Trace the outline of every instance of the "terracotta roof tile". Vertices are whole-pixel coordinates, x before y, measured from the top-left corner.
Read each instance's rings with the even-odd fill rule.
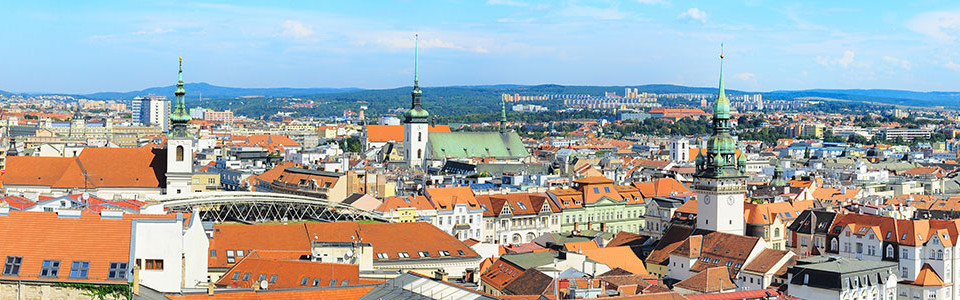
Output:
[[[680,287],[689,290],[705,293],[712,293],[727,290],[731,290],[736,288],[736,286],[730,278],[730,274],[726,267],[713,267],[702,271],[686,279],[675,284],[675,287]]]
[[[359,281],[359,265],[316,262],[307,260],[299,260],[268,258],[261,258],[256,250],[254,253],[245,257],[233,267],[226,271],[216,284],[222,286],[245,288],[251,288],[260,280],[259,275],[264,274],[264,280],[268,281],[268,287],[274,289],[312,287],[315,280],[319,280],[318,286],[325,287],[330,286],[333,280],[333,286],[348,285],[357,285]],[[303,284],[303,279],[307,277],[307,284]],[[249,278],[244,274],[250,273]]]
[[[248,290],[240,291],[218,292],[211,296],[204,293],[177,295],[168,295],[167,297],[172,300],[264,300],[268,299],[275,300],[302,300],[325,299],[352,300],[358,300],[372,290],[374,286],[363,286],[361,287],[341,287],[330,289],[306,289],[284,290],[270,290],[250,291]]]

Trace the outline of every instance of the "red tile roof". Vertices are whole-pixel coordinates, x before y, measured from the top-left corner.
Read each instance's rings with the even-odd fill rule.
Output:
[[[118,280],[108,279],[109,264],[115,262],[126,263],[130,262],[131,220],[142,218],[174,218],[176,215],[125,215],[123,219],[102,218],[97,214],[82,212],[80,217],[60,217],[54,212],[32,212],[10,211],[8,215],[0,217],[0,257],[17,256],[22,257],[19,276],[4,276],[0,275],[0,279],[67,282],[105,282],[126,284],[127,279]],[[41,278],[39,274],[44,260],[60,260],[60,266],[57,278]],[[73,279],[69,277],[73,261],[84,261],[90,263],[86,279]]]
[[[244,258],[232,268],[225,272],[223,276],[215,283],[219,286],[246,288],[252,288],[259,280],[260,275],[264,274],[264,280],[268,281],[268,288],[293,288],[312,287],[315,280],[319,280],[318,286],[327,287],[334,281],[333,286],[350,285],[357,285],[359,281],[359,266],[351,264],[341,264],[317,262],[307,260],[263,258],[256,251]],[[302,285],[304,277],[308,279],[306,285]],[[247,273],[251,274],[246,277]]]
[[[211,296],[204,293],[177,295],[167,295],[168,299],[175,300],[264,300],[268,299],[273,300],[305,300],[326,299],[349,300],[358,300],[372,290],[374,286],[364,286],[360,287],[342,287],[330,289],[319,289],[267,290],[251,291],[247,290],[239,291],[218,292]]]
[[[16,156],[7,158],[6,174],[3,179],[3,185],[21,185],[48,186],[56,188],[112,187],[160,187],[165,185],[166,153],[164,149],[140,148],[87,148],[77,157],[46,157]]]

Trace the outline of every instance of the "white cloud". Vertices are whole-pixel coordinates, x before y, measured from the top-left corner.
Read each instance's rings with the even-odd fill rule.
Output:
[[[831,59],[830,57],[820,56],[816,56],[816,62],[821,65],[827,66],[831,66],[836,65],[846,68],[850,66],[854,63],[855,56],[855,52],[851,50],[844,51],[842,56],[835,59]]]
[[[838,59],[837,60],[837,64],[845,68],[849,66],[853,63],[855,55],[855,52],[851,50],[848,50],[844,51],[843,56]]]
[[[292,37],[296,39],[305,39],[310,37],[314,35],[314,32],[312,28],[300,22],[292,20],[286,20],[281,25],[283,29],[282,35]]]
[[[736,79],[743,81],[750,81],[755,79],[755,74],[747,72],[743,72],[745,73],[739,73],[734,75],[733,77]]]
[[[593,18],[604,20],[618,20],[626,17],[630,14],[619,10],[617,7],[606,8],[571,4],[561,12],[564,16]]]
[[[143,30],[137,31],[132,34],[136,35],[157,34],[159,34],[168,33],[174,31],[171,29],[158,28],[160,27],[149,30]]]
[[[911,62],[907,60],[904,60],[889,56],[885,56],[884,55],[883,60],[889,63],[894,66],[899,67],[905,70],[909,70],[913,67],[912,66]]]
[[[488,0],[487,3],[489,5],[502,5],[519,7],[523,7],[528,6],[528,4],[520,1],[506,0]]]
[[[952,42],[960,38],[960,9],[953,11],[937,11],[920,14],[908,23],[907,27],[917,32],[944,42]]]
[[[678,17],[680,19],[688,19],[701,22],[702,23],[707,23],[707,13],[697,8],[691,8],[686,11],[682,12]]]
[[[955,62],[951,60],[944,64],[944,68],[945,67],[952,70],[959,71],[960,71],[960,64],[956,63]]]

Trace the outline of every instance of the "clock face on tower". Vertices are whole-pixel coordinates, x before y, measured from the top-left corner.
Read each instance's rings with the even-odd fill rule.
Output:
[[[706,198],[705,196],[703,200],[705,204],[709,205],[711,201],[711,197],[707,196]]]
[[[733,205],[735,203],[736,199],[736,197],[732,195],[728,195],[727,197],[726,195],[727,204],[729,205]]]

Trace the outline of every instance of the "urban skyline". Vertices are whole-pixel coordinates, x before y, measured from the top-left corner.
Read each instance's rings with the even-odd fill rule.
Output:
[[[345,3],[316,4],[297,2],[265,8],[254,3],[170,3],[161,1],[144,4],[101,2],[69,4],[42,2],[13,3],[1,25],[15,29],[0,50],[9,63],[0,74],[0,90],[20,92],[79,93],[134,90],[167,84],[164,80],[173,71],[163,63],[168,57],[184,56],[192,60],[193,81],[225,86],[264,87],[336,87],[389,88],[407,85],[413,71],[408,59],[414,33],[422,35],[424,86],[506,84],[629,85],[665,83],[692,86],[712,86],[715,63],[710,54],[724,41],[732,63],[728,73],[732,88],[757,91],[818,88],[889,88],[911,90],[955,90],[951,85],[958,73],[957,7],[950,3],[845,3],[846,7],[825,3],[769,3],[761,1],[726,3],[662,1],[565,2],[490,1],[464,4],[456,1],[403,2],[383,1],[370,6]]]

